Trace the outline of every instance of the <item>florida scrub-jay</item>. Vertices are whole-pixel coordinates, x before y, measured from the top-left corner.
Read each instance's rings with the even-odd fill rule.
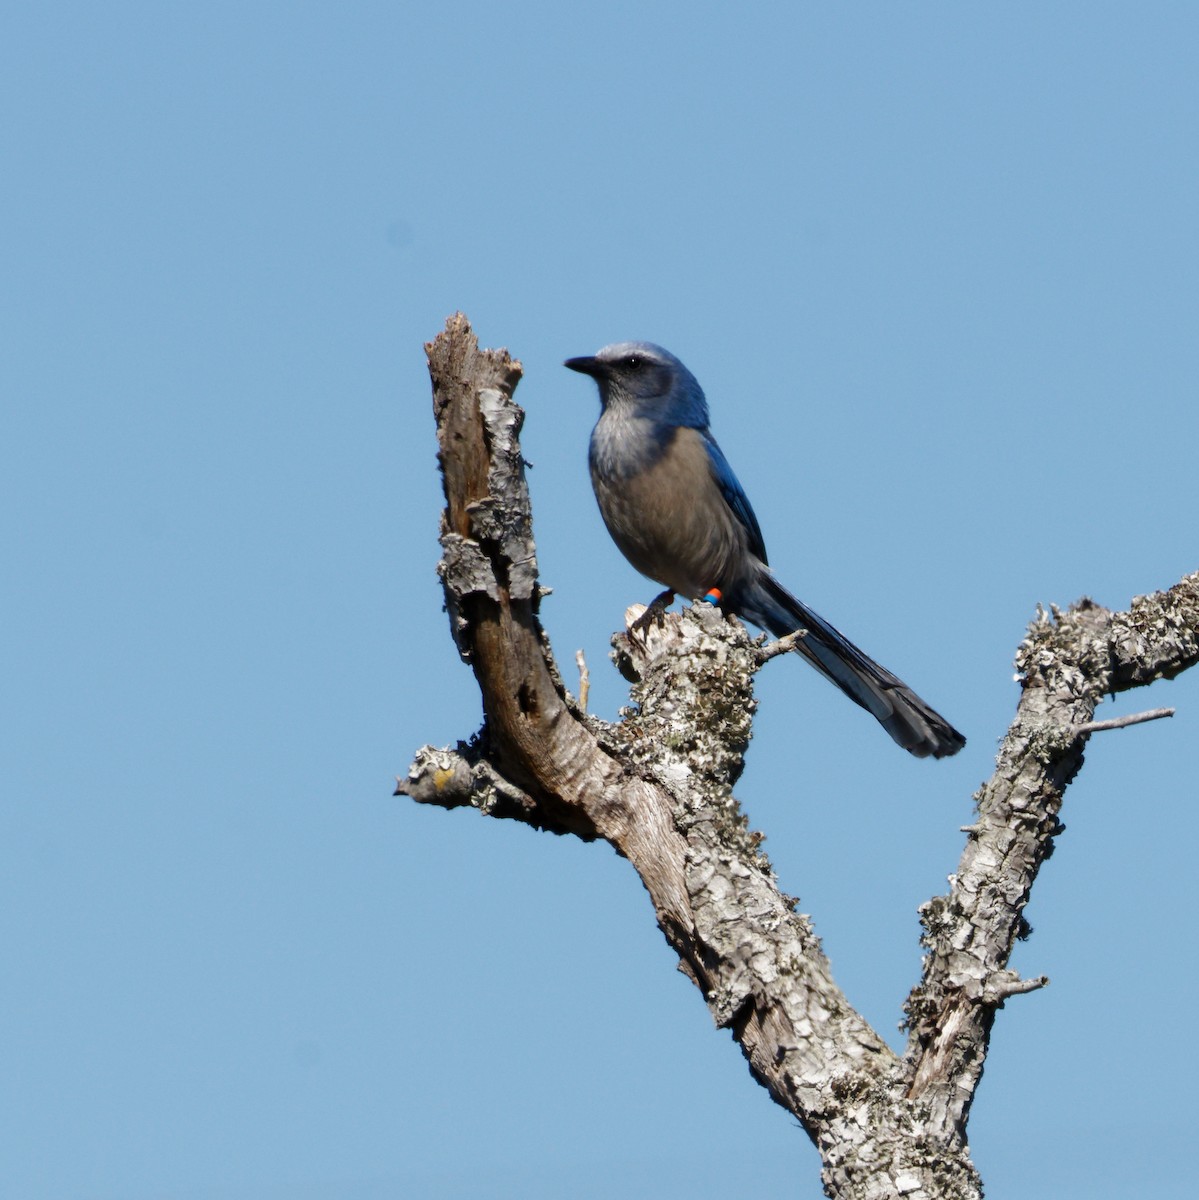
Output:
[[[596,379],[603,409],[591,437],[589,457],[591,477],[603,520],[620,550],[637,570],[666,587],[669,591],[692,599],[715,597],[723,608],[780,637],[804,629],[795,649],[823,675],[876,718],[898,744],[918,757],[953,755],[966,739],[899,679],[871,659],[832,626],[790,594],[771,573],[758,521],[742,488],[709,429],[708,405],[698,381],[677,357],[649,342],[625,342],[604,347],[596,355],[569,359],[564,365]]]

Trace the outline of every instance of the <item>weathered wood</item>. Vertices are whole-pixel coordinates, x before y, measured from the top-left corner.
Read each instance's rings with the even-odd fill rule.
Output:
[[[629,714],[616,725],[586,715],[565,690],[537,614],[539,592],[530,505],[518,440],[524,412],[511,399],[522,370],[504,351],[481,351],[467,321],[458,313],[428,348],[446,503],[440,569],[454,640],[481,686],[486,722],[477,737],[452,749],[421,749],[396,794],[449,808],[465,805],[554,832],[607,841],[631,861],[649,892],[660,927],[719,1024],[732,1030],[759,1082],[802,1123],[822,1154],[824,1189],[838,1200],[971,1200],[982,1193],[966,1144],[966,1123],[996,1011],[1008,997],[1043,985],[1045,979],[1021,980],[1006,968],[1037,870],[1052,850],[1064,790],[1079,768],[1100,696],[1176,674],[1199,658],[1199,574],[1116,615],[1085,601],[1067,613],[1038,617],[1017,655],[1024,690],[994,776],[978,794],[978,813],[949,894],[924,904],[925,975],[906,1003],[910,1034],[905,1056],[896,1056],[839,990],[807,916],[794,912],[733,795],[751,730],[754,673],[775,653],[703,603],[614,641],[619,666],[633,684]]]

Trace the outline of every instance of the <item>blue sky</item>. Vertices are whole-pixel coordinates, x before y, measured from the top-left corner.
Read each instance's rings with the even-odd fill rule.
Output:
[[[1089,595],[1116,608],[1195,569],[1199,10],[1188,4],[717,4],[491,5],[11,5],[0,29],[2,346],[3,742],[0,815],[0,1173],[21,1200],[380,1200],[390,1198],[820,1195],[815,1151],[761,1089],[672,962],[636,877],[611,851],[460,813],[421,811],[389,794],[417,745],[469,736],[480,719],[477,692],[450,645],[434,570],[439,493],[423,346],[456,308],[519,358],[547,629],[565,669],[585,649],[595,710],[613,716],[626,693],[604,656],[626,605],[654,594],[607,541],[584,471],[595,389],[559,364],[615,339],[652,338],[681,355],[707,388],[716,434],[752,497],[779,577],[943,711],[971,740],[951,762],[915,762],[796,661],[770,664],[741,796],[787,890],[803,898],[850,999],[889,1037],[919,966],[916,905],[942,888],[1016,699],[1011,657],[1035,606]],[[1053,984],[1002,1011],[970,1126],[974,1157],[993,1195],[1190,1196],[1195,1122],[1194,788],[1199,678],[1119,698],[1104,715],[1175,703],[1175,719],[1093,739],[1028,914],[1035,931],[1014,965]]]

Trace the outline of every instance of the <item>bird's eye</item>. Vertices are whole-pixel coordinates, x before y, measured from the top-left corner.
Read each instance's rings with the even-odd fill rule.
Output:
[[[629,355],[624,360],[624,366],[630,370],[638,370],[643,366],[644,360],[640,357],[636,355]]]

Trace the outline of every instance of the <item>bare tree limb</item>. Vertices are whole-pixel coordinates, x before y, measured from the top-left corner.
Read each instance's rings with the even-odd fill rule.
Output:
[[[1022,914],[1040,866],[1052,852],[1064,790],[1081,767],[1092,715],[1103,696],[1176,675],[1199,660],[1199,574],[1190,575],[1167,592],[1137,598],[1127,613],[1113,613],[1085,599],[1065,613],[1038,614],[1016,656],[1023,688],[1015,719],[1002,744],[995,774],[976,795],[978,813],[948,895],[932,899],[920,908],[927,953],[923,979],[906,1004],[910,1035],[905,1061],[913,1073],[908,1095],[924,1098],[943,1137],[964,1127],[985,1058],[995,1008],[1013,991],[994,988],[993,981],[1004,972],[1017,939],[1027,930]]]
[[[759,1082],[802,1123],[822,1154],[825,1189],[832,1198],[979,1198],[982,1187],[968,1155],[965,1126],[996,1010],[1009,997],[1045,985],[1045,978],[1022,980],[1006,967],[1036,871],[1052,849],[1063,790],[1078,769],[1100,696],[1177,673],[1196,661],[1199,624],[1199,574],[1160,596],[1141,598],[1127,614],[1111,614],[1089,603],[1035,622],[1018,655],[1024,691],[994,777],[978,794],[979,812],[949,894],[924,904],[925,975],[907,1002],[910,1039],[904,1057],[896,1056],[838,989],[809,920],[782,891],[734,796],[754,710],[752,675],[802,633],[764,647],[710,605],[698,604],[614,639],[617,665],[633,683],[631,707],[618,725],[590,717],[566,692],[537,617],[539,590],[529,501],[518,440],[523,414],[511,399],[522,370],[504,351],[481,351],[466,319],[458,313],[428,348],[446,503],[440,569],[455,642],[481,687],[486,723],[475,739],[452,750],[422,749],[396,791],[424,804],[460,806],[586,839],[603,838],[630,860],[650,894],[659,925],[720,1026],[731,1029]]]

